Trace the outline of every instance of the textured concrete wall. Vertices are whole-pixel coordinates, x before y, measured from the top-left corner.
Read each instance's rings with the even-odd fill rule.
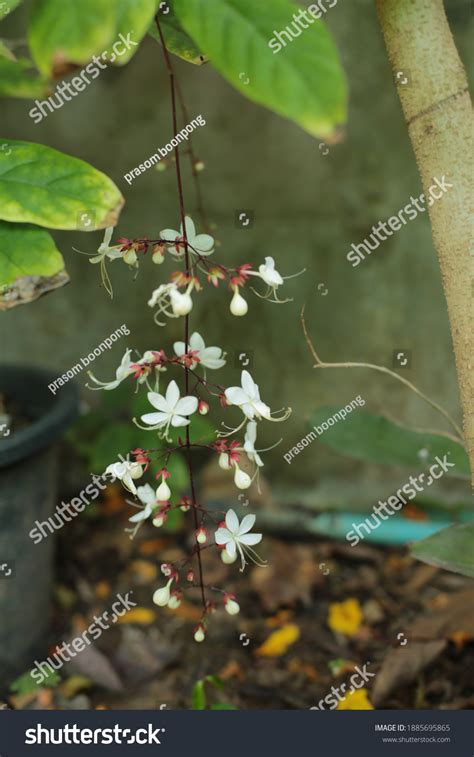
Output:
[[[383,410],[418,427],[443,428],[434,412],[389,378],[365,371],[313,371],[299,322],[300,305],[307,303],[307,323],[324,360],[356,360],[390,365],[395,348],[412,350],[412,367],[404,374],[459,417],[459,404],[447,313],[427,215],[419,217],[388,240],[365,263],[354,270],[345,258],[351,244],[368,236],[372,225],[398,212],[421,187],[372,2],[339,3],[328,15],[328,22],[336,38],[350,82],[350,110],[346,141],[325,154],[319,143],[293,125],[243,99],[209,65],[201,69],[176,63],[192,118],[202,112],[208,125],[197,132],[195,142],[207,168],[202,177],[206,204],[219,229],[219,255],[229,264],[260,260],[272,254],[284,275],[306,268],[305,275],[286,284],[295,301],[278,307],[253,298],[247,319],[233,319],[227,311],[229,296],[223,291],[206,299],[197,297],[192,321],[209,343],[224,345],[230,351],[254,350],[253,372],[265,399],[275,408],[290,404],[295,412],[285,427],[268,424],[263,440],[268,445],[282,437],[281,454],[305,434],[312,409],[327,403],[344,405],[360,392],[371,411]],[[118,229],[119,235],[157,234],[161,228],[177,225],[178,213],[173,171],[162,174],[150,169],[130,186],[121,177],[171,138],[168,87],[159,46],[149,39],[125,70],[108,70],[83,93],[36,127],[28,116],[29,102],[2,100],[1,135],[42,142],[85,159],[110,175],[122,189],[127,201]],[[56,233],[73,283],[31,305],[2,315],[0,325],[4,359],[58,367],[58,373],[70,367],[125,321],[133,333],[126,343],[139,349],[158,348],[181,331],[175,322],[164,332],[156,327],[145,304],[153,287],[161,282],[162,270],[146,261],[136,281],[119,261],[110,266],[116,292],[112,304],[99,286],[97,269],[71,247],[91,252],[98,247],[102,234]],[[363,497],[364,488],[372,493],[388,479],[366,467],[347,461],[315,444],[288,466],[277,451],[272,453],[270,467],[274,484],[288,492],[304,488],[312,500],[331,490],[333,500]],[[448,3],[453,30],[463,58],[469,65],[469,3],[455,1]],[[126,340],[96,362],[101,375],[108,376],[120,360]],[[234,228],[235,210],[242,208],[255,211],[253,229]],[[234,383],[238,377],[232,354],[226,380]],[[186,179],[187,209],[193,208],[192,184]]]

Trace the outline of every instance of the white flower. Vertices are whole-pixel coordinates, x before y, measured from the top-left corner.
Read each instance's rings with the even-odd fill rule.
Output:
[[[271,257],[265,257],[265,264],[261,264],[259,267],[259,272],[260,276],[265,283],[270,287],[274,289],[283,284],[283,278],[278,271],[275,270],[275,260]]]
[[[191,336],[189,342],[189,351],[197,352],[201,365],[210,369],[218,369],[224,366],[226,362],[224,358],[222,349],[216,346],[210,347],[206,347],[203,339],[198,332],[194,332]],[[180,357],[186,353],[186,346],[184,342],[175,342],[173,346],[176,355]],[[194,368],[197,364],[194,360],[191,367]]]
[[[173,312],[175,316],[184,316],[190,313],[192,309],[193,305],[192,299],[189,293],[181,293],[176,289],[170,290],[170,301]]]
[[[108,466],[105,472],[114,476],[121,481],[125,488],[132,493],[136,495],[137,491],[133,479],[139,479],[143,474],[142,465],[136,462],[131,462],[128,460],[122,460],[122,462],[115,463]]]
[[[187,417],[197,411],[198,403],[198,398],[191,396],[180,397],[180,392],[177,383],[173,380],[168,385],[165,396],[154,392],[149,392],[147,396],[149,401],[158,412],[148,413],[141,417],[142,421],[153,429],[165,428],[167,433],[169,426],[180,427],[189,425],[190,421]]]
[[[248,419],[253,420],[254,418],[271,420],[271,412],[269,407],[261,401],[260,397],[259,388],[252,378],[248,371],[243,370],[241,376],[242,387],[231,387],[225,390],[225,397],[231,405],[237,405]]]
[[[131,367],[132,363],[131,358],[130,360],[131,349],[127,349],[123,357],[120,365],[116,371],[116,380],[109,382],[102,382],[95,378],[91,371],[88,372],[89,377],[98,385],[97,387],[89,386],[90,389],[97,390],[101,389],[108,390],[112,390],[119,386],[119,384],[129,376],[135,372],[135,368]]]
[[[185,217],[186,238],[189,245],[189,249],[191,253],[196,253],[203,256],[209,256],[214,250],[214,240],[209,234],[202,234],[196,235],[195,225],[190,217]],[[166,229],[160,232],[160,238],[170,243],[174,243],[169,246],[170,252],[174,257],[182,258],[185,253],[183,230],[183,225],[181,224],[179,232],[172,229]]]
[[[216,530],[215,539],[217,545],[224,546],[229,558],[233,559],[237,552],[240,554],[242,567],[242,571],[246,564],[245,556],[249,556],[252,561],[256,562],[255,558],[256,554],[250,546],[260,543],[263,535],[258,533],[254,534],[249,533],[254,524],[256,519],[255,515],[251,514],[246,515],[240,524],[236,513],[231,509],[226,513],[225,526]]]
[[[119,258],[123,256],[121,249],[122,245],[109,246],[113,233],[114,227],[109,227],[105,230],[104,239],[97,251],[98,255],[89,259],[92,264],[99,263],[106,257],[111,260]]]
[[[157,504],[155,493],[150,485],[148,484],[137,488],[137,496],[143,504],[145,506],[139,510],[139,512],[129,518],[129,522],[134,523],[141,523],[151,516],[156,508]]]
[[[255,445],[257,433],[257,425],[255,421],[252,421],[247,424],[244,445],[244,449],[250,461],[255,462],[258,467],[262,467],[264,464],[255,448]]]
[[[161,326],[166,325],[158,319],[161,313],[170,318],[175,318],[189,314],[193,306],[191,293],[196,283],[193,279],[189,284],[184,292],[180,292],[176,283],[172,282],[167,284],[163,284],[153,291],[152,295],[147,304],[152,308],[159,307],[154,317],[156,323]]]

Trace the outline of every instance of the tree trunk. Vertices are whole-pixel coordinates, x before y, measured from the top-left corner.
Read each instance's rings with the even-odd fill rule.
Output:
[[[376,0],[378,14],[426,197],[434,179],[444,177],[453,186],[429,208],[434,244],[438,254],[451,327],[464,420],[464,435],[474,477],[474,434],[473,325],[474,277],[472,210],[473,185],[472,136],[472,110],[465,71],[458,55],[441,0]],[[436,334],[432,335],[432,344],[436,345]]]

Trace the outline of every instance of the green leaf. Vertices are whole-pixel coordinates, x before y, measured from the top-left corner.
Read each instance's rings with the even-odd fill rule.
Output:
[[[326,406],[318,409],[311,419],[315,427],[319,427],[323,433],[319,437],[319,431],[314,432],[319,441],[337,452],[351,456],[357,459],[417,469],[427,467],[436,462],[435,458],[448,455],[448,461],[455,464],[455,468],[449,468],[445,475],[457,478],[470,479],[469,459],[466,452],[462,446],[449,438],[435,433],[413,430],[392,421],[385,417],[355,408],[344,419],[338,420],[327,430],[322,429],[321,424],[336,414],[341,408],[337,406]]]
[[[173,7],[183,27],[226,79],[248,98],[295,122],[312,135],[321,137],[329,142],[337,140],[339,128],[346,120],[347,102],[347,90],[345,77],[334,42],[322,21],[316,21],[296,39],[275,55],[269,45],[275,32],[283,29],[293,21],[293,14],[301,8],[288,0],[259,1],[253,0],[174,0]]]
[[[69,279],[64,269],[64,261],[51,236],[41,229],[24,224],[10,224],[0,221],[0,310],[4,310],[36,299],[42,295],[67,283]]]
[[[70,63],[81,65],[88,63],[92,58],[106,50],[109,43],[113,39],[116,27],[116,3],[109,0],[81,0],[77,3],[73,0],[35,0],[31,7],[28,31],[29,46],[34,59],[40,71],[46,75],[51,75],[55,67]]]
[[[0,0],[0,21],[7,17],[23,0]]]
[[[139,447],[143,447],[150,446],[150,434],[138,428],[131,422],[120,422],[109,425],[102,430],[91,446],[89,457],[92,470],[98,474],[102,474],[110,463],[119,462],[119,453],[125,458],[130,451]]]
[[[196,65],[201,65],[208,60],[201,52],[190,36],[185,32],[172,8],[168,6],[168,13],[165,8],[160,15],[160,24],[167,49],[173,54],[187,61]],[[149,29],[149,33],[155,40],[161,44],[161,39],[154,20]]]
[[[74,230],[93,230],[115,225],[124,200],[118,188],[107,176],[80,159],[64,154],[47,146],[21,141],[0,139],[8,148],[0,157],[0,219],[13,222],[25,222],[56,229]],[[80,222],[83,214],[94,220],[88,227]]]
[[[47,687],[52,688],[58,685],[61,681],[61,679],[55,671],[49,671],[41,684],[37,683],[35,679],[32,676],[30,671],[28,671],[14,681],[10,687],[11,691],[20,696],[27,695],[36,692],[39,688],[43,688]]]
[[[39,76],[34,72],[32,64],[29,60],[25,59],[14,60],[8,54],[8,48],[0,50],[0,97],[14,97],[27,99],[41,97],[47,92],[48,86],[48,82],[46,78]]]
[[[54,72],[55,68],[70,64],[84,65],[97,56],[104,54],[100,68],[104,68],[109,62],[118,65],[124,65],[133,57],[148,29],[157,7],[157,0],[82,0],[78,2],[59,0],[35,0],[30,17],[29,30],[29,42],[33,57],[42,72],[49,75]]]
[[[200,680],[195,683],[192,692],[192,709],[197,710],[205,710],[207,702],[205,690],[205,680]]]
[[[139,43],[146,34],[148,30],[156,11],[159,0],[114,0],[117,4],[116,13],[117,22],[114,40],[110,40],[112,44],[122,33],[126,39],[128,34],[132,34],[130,38],[134,43]],[[138,44],[131,45],[129,49],[122,54],[116,56],[114,63],[117,65],[124,65],[131,59],[138,49]]]
[[[217,704],[213,704],[210,706],[210,710],[236,710],[239,709],[230,704],[226,703],[215,703]]]
[[[415,544],[411,549],[413,556],[428,564],[468,576],[474,578],[474,522],[451,526]]]

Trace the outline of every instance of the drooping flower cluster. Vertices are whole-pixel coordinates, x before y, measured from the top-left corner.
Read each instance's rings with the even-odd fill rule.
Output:
[[[193,305],[193,295],[202,291],[206,282],[215,288],[225,280],[232,294],[230,310],[233,315],[242,316],[248,311],[248,304],[240,292],[254,277],[262,280],[267,288],[260,296],[272,302],[283,302],[276,293],[285,282],[270,256],[256,269],[248,262],[234,269],[210,262],[216,243],[209,234],[197,234],[193,221],[187,216],[179,231],[164,228],[157,240],[120,238],[112,247],[110,229],[92,262],[105,266],[105,260],[123,259],[128,265],[137,268],[140,256],[151,250],[153,263],[162,264],[166,258],[185,264],[185,270],[173,273],[151,293],[148,305],[154,309],[156,323],[164,325],[163,318],[185,318],[185,338],[174,343],[172,351],[163,348],[148,350],[140,355],[128,347],[112,381],[101,381],[89,372],[92,389],[113,390],[126,380],[134,381],[137,390],[146,388],[149,410],[133,421],[137,426],[158,436],[159,446],[150,443],[150,449],[135,449],[124,459],[108,468],[134,498],[129,503],[138,511],[129,518],[131,539],[146,522],[159,529],[166,523],[173,508],[193,516],[193,545],[190,556],[175,563],[165,563],[160,567],[167,583],[154,591],[153,600],[157,606],[175,609],[180,605],[185,590],[200,591],[203,609],[201,620],[194,630],[194,639],[199,642],[205,638],[210,617],[217,607],[216,602],[208,598],[210,591],[219,593],[225,610],[232,616],[240,611],[235,595],[204,583],[200,558],[200,549],[217,549],[223,562],[229,565],[240,559],[240,571],[251,561],[260,566],[266,565],[253,548],[262,541],[262,533],[251,533],[257,516],[248,513],[241,521],[232,508],[223,514],[224,519],[201,506],[195,493],[190,458],[194,446],[216,453],[220,468],[232,473],[237,490],[247,490],[257,479],[264,464],[257,440],[259,423],[284,421],[292,411],[285,409],[275,412],[261,398],[259,386],[247,370],[241,371],[240,386],[227,386],[209,381],[208,371],[215,372],[226,366],[226,354],[220,346],[207,346],[201,334],[196,331],[189,335],[188,317]],[[240,419],[230,425],[226,423],[216,432],[214,441],[197,441],[191,433],[196,415],[207,415],[213,402],[226,414],[240,413]],[[174,456],[184,453],[190,465],[190,490],[185,494],[177,488],[170,462]],[[136,482],[159,461],[160,468],[155,475],[156,484]]]

